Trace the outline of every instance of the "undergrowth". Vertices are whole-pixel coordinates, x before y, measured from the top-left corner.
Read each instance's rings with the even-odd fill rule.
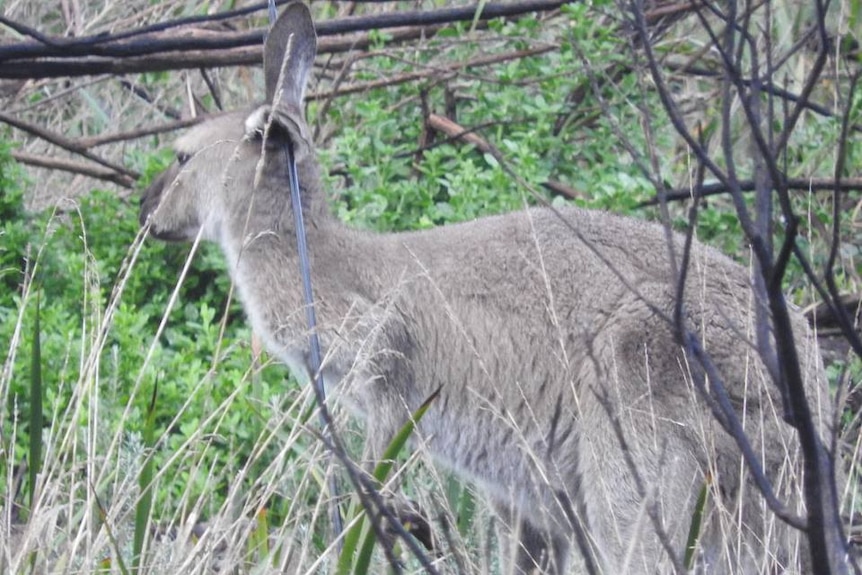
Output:
[[[142,487],[153,496],[143,520],[151,550],[157,541],[181,541],[165,534],[206,521],[213,550],[206,559],[187,558],[188,569],[205,571],[202,561],[251,573],[301,564],[313,573],[316,558],[338,554],[327,530],[326,474],[332,470],[310,421],[310,393],[287,378],[285,369],[257,352],[216,247],[198,247],[172,304],[172,291],[189,256],[189,247],[141,240],[135,204],[118,199],[111,190],[97,190],[77,202],[61,202],[56,209],[32,214],[23,209],[24,180],[4,145],[0,150],[0,341],[4,364],[0,380],[0,506],[7,514],[0,535],[10,537],[14,527],[29,524],[48,539],[43,553],[26,560],[41,566],[57,561],[52,550],[73,545],[65,560],[87,573],[135,565],[132,532]],[[489,154],[439,135],[428,141],[423,109],[440,110],[454,100],[458,120],[498,148],[514,172],[537,188],[552,179],[574,191],[573,198],[542,193],[542,200],[656,219],[659,210],[640,208],[656,191],[619,140],[621,128],[636,150],[655,146],[663,153],[662,178],[684,184],[691,175],[686,154],[678,154],[655,94],[644,93],[642,79],[631,73],[594,94],[579,51],[591,54],[593,75],[614,76],[629,48],[614,26],[573,5],[557,29],[550,30],[535,21],[493,22],[494,46],[473,39],[467,24],[454,25],[423,46],[422,59],[412,59],[411,50],[392,50],[364,60],[353,73],[358,80],[412,71],[431,58],[465,59],[480,52],[521,48],[553,32],[560,41],[559,48],[541,55],[513,60],[493,69],[468,70],[453,86],[404,84],[337,100],[318,121],[335,132],[320,150],[336,213],[351,225],[382,231],[423,229],[538,204]],[[414,476],[397,478],[406,493],[446,516],[466,557],[492,544],[487,510],[475,505],[470,489],[410,458]],[[750,255],[728,200],[717,196],[701,207],[696,235],[744,263]],[[832,215],[829,198],[800,194],[804,246],[818,265],[825,261]],[[829,160],[813,142],[835,141],[837,118],[808,122],[791,146],[807,174],[829,169]],[[33,464],[30,447],[34,341],[39,340],[44,429],[42,472],[35,485],[23,470]],[[858,290],[859,232],[849,231],[838,279],[848,291]],[[797,267],[786,278],[788,292],[803,306],[815,299]],[[165,163],[165,152],[130,157],[151,176]],[[152,490],[137,484],[148,461],[152,467]],[[672,221],[680,230],[687,220],[683,208],[672,207]],[[655,137],[649,140],[638,126],[648,112]],[[9,564],[11,551],[0,543],[0,573]],[[344,426],[352,447],[361,443],[355,426]],[[481,557],[471,567],[494,571]],[[573,92],[583,93],[576,106],[568,98]],[[150,74],[148,82],[157,86],[162,77]]]

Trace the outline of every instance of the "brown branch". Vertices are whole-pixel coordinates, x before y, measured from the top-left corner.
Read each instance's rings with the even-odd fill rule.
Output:
[[[728,186],[720,182],[715,183],[705,184],[699,189],[680,189],[671,191],[666,194],[664,199],[668,201],[678,201],[690,199],[696,194],[699,198],[732,192]],[[799,191],[810,191],[814,192],[825,191],[834,192],[836,188],[836,180],[829,178],[794,178],[786,180],[784,184],[788,190]],[[843,178],[837,183],[839,191],[845,192],[858,191],[862,190],[862,178]],[[737,185],[740,192],[752,192],[756,190],[756,181],[739,181]],[[661,201],[657,196],[639,204],[638,207],[644,207],[658,205]]]
[[[478,135],[466,129],[452,120],[436,114],[430,113],[426,121],[428,126],[447,135],[451,139],[457,139],[469,144],[473,145],[480,151],[484,153],[491,153],[492,147],[482,138]]]
[[[588,199],[590,195],[582,191],[557,181],[550,180],[540,184],[550,192],[552,196],[562,196],[570,200],[584,199]]]
[[[82,156],[109,169],[134,179],[138,178],[139,174],[122,166],[110,162],[92,153],[75,141],[55,133],[47,131],[41,127],[19,119],[0,111],[0,121],[51,143],[66,150]]]
[[[0,78],[29,78],[64,77],[108,73],[116,74],[220,65],[242,65],[260,63],[263,29],[239,32],[205,30],[201,28],[182,28],[169,33],[161,30],[129,38],[130,33],[82,38],[44,38],[0,45]],[[521,16],[530,13],[554,10],[572,0],[526,0],[510,4],[489,3],[482,5],[409,12],[396,12],[371,16],[336,19],[318,23],[317,32],[322,37],[360,31],[412,27],[416,30],[461,21],[473,21],[477,14],[482,21],[496,18]],[[233,59],[213,58],[211,51],[223,52],[234,50]],[[351,49],[348,42],[335,42],[331,48]],[[6,19],[6,26],[15,25]],[[327,44],[321,41],[321,49]]]
[[[548,45],[540,47],[478,58],[465,62],[456,62],[419,71],[407,73],[379,80],[350,85],[329,91],[311,93],[305,96],[307,101],[336,97],[399,84],[443,74],[450,74],[464,68],[484,66],[509,60],[538,55],[557,49],[558,45]]]
[[[242,47],[244,48],[223,49],[216,52],[197,51],[181,52],[168,52],[146,57],[114,58],[86,57],[68,60],[42,59],[36,61],[24,60],[15,60],[0,64],[0,78],[16,78],[20,79],[41,78],[76,77],[103,74],[112,74],[116,75],[186,69],[202,67],[222,67],[260,64],[262,59],[261,47]]]
[[[135,139],[152,135],[160,134],[181,129],[198,124],[207,117],[202,115],[192,118],[188,118],[160,125],[123,132],[108,134],[86,138],[81,138],[75,141],[80,146],[87,149],[107,144]]]
[[[12,118],[0,112],[0,120],[34,135],[71,152],[96,162],[105,167],[95,166],[71,160],[44,156],[14,150],[11,155],[20,163],[43,168],[60,170],[114,183],[125,188],[133,188],[136,180],[140,177],[138,173],[115,165],[109,162],[103,161],[88,151],[89,148],[115,142],[124,141],[184,128],[201,122],[205,117],[190,118],[147,128],[73,140],[49,132],[31,124]]]
[[[0,64],[0,78],[28,78],[75,77],[97,74],[113,74],[117,75],[137,73],[204,68],[260,65],[262,61],[262,50],[259,45],[210,50],[171,51],[144,57],[109,58],[101,57],[86,57],[64,60],[47,58],[36,61],[16,60]],[[369,33],[360,33],[336,38],[321,38],[318,47],[318,54],[331,54],[364,49],[378,41]],[[433,37],[444,25],[400,28],[389,31],[389,44],[395,44],[424,37]]]
[[[430,113],[426,121],[428,127],[443,133],[451,140],[458,140],[474,146],[483,153],[494,154],[495,150],[488,142],[471,130],[467,129],[448,118],[432,113]],[[559,182],[549,180],[540,184],[554,195],[560,195],[570,199],[584,198],[585,194],[579,192],[573,188]]]
[[[676,17],[684,15],[693,10],[697,5],[697,3],[691,2],[684,2],[680,3],[672,4],[644,11],[644,16],[647,23],[652,23],[662,18],[669,17]]]
[[[75,173],[97,179],[114,183],[122,187],[132,189],[136,180],[127,175],[118,173],[109,169],[60,158],[49,157],[13,150],[11,154],[14,159],[20,163],[38,167]]]
[[[835,111],[825,106],[807,99],[802,95],[791,92],[768,81],[760,80],[757,88],[764,93],[774,96],[801,106],[822,116],[829,117],[836,117]],[[721,68],[712,69],[692,65],[689,61],[681,63],[666,59],[661,65],[668,70],[681,74],[705,78],[720,79],[724,72]],[[739,82],[745,87],[750,88],[755,84],[751,78],[740,78]],[[855,131],[862,131],[862,125],[854,124],[850,127]]]

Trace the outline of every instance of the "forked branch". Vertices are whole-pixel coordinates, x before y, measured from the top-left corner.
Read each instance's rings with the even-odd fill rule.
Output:
[[[688,144],[698,163],[706,168],[719,183],[713,185],[713,193],[730,193],[743,229],[754,250],[761,289],[757,294],[758,305],[769,310],[758,317],[757,331],[766,335],[758,341],[759,354],[785,399],[786,418],[797,430],[805,464],[804,489],[806,503],[808,540],[813,564],[823,573],[849,573],[848,551],[840,517],[831,456],[821,441],[815,419],[808,404],[787,303],[784,296],[782,282],[789,259],[798,253],[795,222],[799,221],[789,195],[791,187],[779,168],[779,161],[786,155],[786,145],[813,90],[819,83],[825,60],[825,47],[829,44],[825,29],[825,12],[822,4],[817,2],[820,51],[808,74],[802,94],[778,133],[774,133],[775,123],[764,119],[763,100],[770,106],[774,91],[762,91],[761,86],[773,86],[771,55],[763,56],[757,37],[771,32],[760,28],[756,15],[737,13],[735,2],[720,6],[707,2],[698,13],[702,26],[709,36],[714,50],[721,55],[723,71],[722,112],[720,117],[723,159],[720,163],[691,132],[684,121],[650,44],[641,1],[632,3],[636,28],[640,36],[653,80],[665,111],[678,132]],[[754,143],[755,157],[754,166],[763,166],[751,179],[743,178],[737,161],[738,149],[731,138],[731,126],[735,125],[732,102],[742,108],[744,129]],[[690,338],[685,338],[691,359],[707,372],[713,391],[720,374],[712,373],[710,357]],[[782,244],[775,253],[772,247],[772,195],[778,200],[785,225]],[[758,195],[757,213],[753,215],[743,198],[743,191],[753,191]],[[755,471],[754,476],[765,496],[771,491]],[[840,175],[828,183],[836,194],[842,185]],[[711,24],[716,19],[723,25],[723,32],[714,31]],[[750,81],[744,81],[743,66],[748,66]],[[758,62],[765,59],[767,63],[764,70]],[[737,438],[741,448],[748,443]]]

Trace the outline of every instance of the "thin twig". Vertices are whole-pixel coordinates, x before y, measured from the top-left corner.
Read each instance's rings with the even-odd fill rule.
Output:
[[[425,78],[455,73],[463,68],[485,66],[511,60],[524,58],[543,54],[558,49],[558,45],[546,45],[538,47],[501,54],[480,57],[469,61],[448,63],[444,66],[436,66],[430,69],[407,73],[379,80],[350,85],[322,92],[312,92],[305,96],[307,101],[347,95],[399,84]]]
[[[175,33],[169,34],[159,31],[138,36],[132,41],[127,36],[113,37],[109,35],[100,35],[96,37],[72,38],[49,37],[0,16],[0,22],[30,36],[38,37],[36,41],[25,41],[0,45],[0,62],[25,59],[33,61],[45,58],[68,59],[84,56],[91,57],[125,58],[152,55],[174,51],[207,50],[246,46],[260,47],[264,36],[263,29],[239,32],[217,32],[200,28],[192,28],[181,34]],[[426,26],[476,20],[486,20],[554,10],[571,0],[523,0],[512,4],[491,3],[433,10],[404,11],[357,17],[350,17],[319,22],[317,26],[318,36],[327,36],[374,29],[378,30],[407,26]]]
[[[842,121],[842,129],[838,144],[837,159],[834,172],[832,228],[831,248],[827,262],[824,267],[824,279],[829,291],[832,311],[835,315],[842,330],[855,353],[862,359],[862,342],[853,328],[853,324],[842,305],[837,304],[841,301],[841,295],[839,291],[834,272],[841,241],[840,224],[842,220],[840,195],[841,185],[846,181],[843,176],[847,158],[847,149],[849,137],[850,115],[853,108],[854,97],[860,78],[860,72],[856,71],[851,79],[849,91],[845,104],[845,110]]]
[[[135,179],[108,169],[61,158],[42,156],[14,150],[10,153],[14,159],[21,163],[37,167],[64,171],[114,183],[128,189],[134,188]]]
[[[409,156],[452,141],[459,141],[474,146],[482,153],[494,154],[495,150],[485,139],[474,132],[488,126],[481,126],[473,128],[466,128],[449,119],[434,113],[429,113],[426,119],[428,127],[446,134],[447,138],[421,147],[399,155]],[[585,198],[585,194],[581,193],[569,186],[560,182],[549,180],[540,184],[553,194],[563,196],[569,199]]]
[[[712,388],[712,394],[708,393],[702,381],[700,385],[702,395],[722,426],[734,439],[742,454],[746,465],[770,509],[787,523],[800,527],[804,526],[804,521],[789,514],[784,506],[776,497],[770,483],[765,476],[758,457],[754,454],[749,441],[737,418],[718,373],[707,354],[703,352],[696,337],[688,332],[680,334],[688,356],[693,358],[706,372]],[[739,184],[712,159],[702,143],[693,136],[680,114],[679,108],[671,96],[649,40],[648,28],[643,16],[643,6],[641,0],[632,0],[633,24],[641,38],[647,62],[663,107],[676,131],[681,135],[704,168],[708,170],[729,189],[737,189]],[[722,100],[727,103],[727,87]],[[701,381],[703,377],[694,377],[695,381]],[[746,229],[751,229],[750,220]],[[741,221],[745,229],[747,224]]]
[[[75,140],[77,144],[87,149],[113,143],[131,140],[153,135],[165,133],[182,129],[195,125],[206,119],[206,116],[199,116],[192,118],[186,118],[172,122],[128,131],[105,134],[97,136],[82,138]]]
[[[843,178],[839,181],[832,178],[794,178],[785,180],[785,187],[789,190],[804,192],[855,192],[862,190],[862,178]],[[669,201],[676,201],[689,200],[695,197],[701,198],[730,193],[729,186],[721,182],[713,182],[687,189],[678,189],[667,192],[665,199]],[[752,192],[756,190],[756,182],[752,180],[744,180],[736,183],[740,192]],[[640,203],[638,207],[656,206],[660,201],[657,196]]]
[[[119,165],[106,160],[92,153],[75,141],[25,121],[0,111],[0,121],[51,143],[57,146],[84,157],[116,172],[136,180],[141,175],[136,172]]]

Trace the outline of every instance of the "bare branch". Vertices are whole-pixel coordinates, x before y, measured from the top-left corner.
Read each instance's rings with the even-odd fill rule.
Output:
[[[10,153],[14,159],[21,163],[37,167],[64,171],[111,182],[128,189],[134,188],[134,179],[126,175],[104,168],[60,158],[42,156],[14,150]]]
[[[777,153],[785,148],[786,143],[823,68],[822,51],[805,82],[805,87],[777,142],[763,130],[772,130],[772,124],[762,122],[759,106],[762,87],[771,80],[760,77],[756,43],[746,29],[752,25],[750,12],[737,14],[735,1],[719,6],[707,3],[702,7],[725,24],[723,32],[716,32],[701,10],[696,11],[703,28],[710,36],[713,48],[720,54],[723,68],[721,75],[721,146],[726,173],[710,158],[704,145],[695,140],[681,116],[650,45],[641,1],[635,0],[633,4],[635,23],[663,106],[674,127],[692,149],[699,163],[713,173],[723,189],[730,193],[740,222],[757,258],[760,277],[760,298],[770,313],[757,316],[762,321],[771,321],[770,332],[774,338],[774,351],[759,345],[759,353],[786,403],[786,417],[797,429],[805,470],[803,481],[807,512],[807,534],[813,563],[825,573],[848,573],[846,540],[843,536],[830,457],[821,441],[807,402],[789,310],[782,291],[781,280],[790,254],[797,248],[795,231],[798,220],[789,201],[788,186],[776,163]],[[785,242],[776,261],[772,252],[769,214],[760,213],[756,222],[751,218],[743,196],[736,164],[737,150],[730,132],[733,115],[731,103],[738,94],[747,129],[756,145],[756,166],[760,161],[761,171],[750,185],[752,190],[761,193],[761,211],[774,186],[780,202],[785,223]],[[678,326],[682,332],[687,353],[705,373],[697,375],[696,382],[706,375],[712,384],[711,394],[720,404],[720,412],[733,416],[732,406],[726,404],[723,385],[715,385],[717,374],[708,355],[700,348],[697,339]],[[800,523],[786,514],[782,503],[776,500],[752,453],[745,451],[749,446],[746,436],[736,436],[736,426],[726,427],[742,450],[746,463],[771,509],[785,520],[798,527]],[[752,69],[752,83],[741,81],[743,61]],[[819,30],[823,30],[823,6],[818,2]],[[767,73],[774,72],[770,62]]]
[[[447,141],[458,140],[476,147],[480,152],[495,155],[496,151],[489,143],[475,132],[477,128],[467,129],[453,121],[437,114],[430,113],[426,119],[428,126],[432,129],[437,130],[447,135]],[[569,199],[577,199],[585,195],[565,184],[555,181],[545,181],[541,185],[553,194],[563,196]]]
[[[839,197],[839,192],[844,181],[843,174],[846,162],[851,110],[854,97],[860,78],[860,73],[858,70],[852,77],[846,103],[842,124],[842,129],[834,174],[833,199],[833,224],[831,248],[824,272],[824,278],[829,291],[829,298],[823,298],[832,304],[833,311],[838,319],[838,323],[855,353],[862,359],[862,342],[853,328],[853,324],[845,311],[843,306],[838,304],[841,299],[834,272],[841,240],[840,231],[840,226],[842,219]]]
[[[122,166],[110,162],[88,151],[86,148],[75,141],[14,117],[0,111],[0,121],[31,134],[69,151],[80,155],[107,168],[132,179],[137,179],[139,174]]]
[[[65,77],[109,73],[117,74],[187,68],[257,64],[261,62],[263,29],[239,32],[184,27],[181,32],[164,33],[169,26],[165,24],[155,31],[136,35],[131,39],[129,33],[80,38],[51,38],[41,35],[35,40],[0,45],[0,78],[28,78]],[[317,33],[322,37],[361,31],[408,27],[413,30],[400,32],[409,35],[428,33],[427,27],[462,21],[485,20],[554,10],[572,0],[524,0],[513,4],[488,3],[480,5],[446,9],[391,13],[365,17],[352,17],[318,22]],[[321,41],[318,53],[347,50],[357,45],[355,39],[330,43]],[[0,23],[17,29],[22,27],[6,19],[0,19]],[[220,52],[214,58],[212,51]]]
[[[373,89],[400,84],[424,78],[453,73],[464,68],[484,66],[511,60],[524,58],[538,55],[558,49],[557,45],[550,44],[528,49],[477,58],[469,61],[459,62],[454,62],[445,66],[436,66],[420,71],[407,73],[374,81],[340,87],[331,91],[310,93],[306,97],[307,101],[329,98],[367,91]]]
[[[75,143],[85,149],[123,141],[126,141],[148,136],[165,133],[181,129],[195,125],[204,120],[205,116],[199,116],[192,118],[187,118],[164,124],[152,126],[124,132],[113,133],[90,137],[77,139]]]
[[[789,190],[804,192],[854,192],[862,190],[862,178],[843,178],[839,181],[831,178],[794,178],[785,180],[785,187]],[[732,190],[725,184],[720,182],[713,182],[689,189],[678,189],[667,192],[665,199],[669,201],[676,201],[689,200],[695,197],[701,198],[728,193]],[[740,192],[752,192],[756,190],[756,182],[752,180],[745,180],[737,183]],[[641,203],[639,207],[653,206],[659,203],[659,198],[655,197]]]

